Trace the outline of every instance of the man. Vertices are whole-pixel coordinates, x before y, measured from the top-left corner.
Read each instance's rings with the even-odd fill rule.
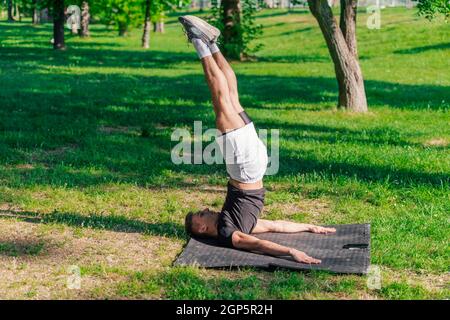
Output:
[[[192,16],[185,16],[178,18],[183,26],[189,41],[193,44],[201,60],[206,79],[211,92],[217,127],[221,134],[215,138],[224,158],[229,177],[227,195],[224,205],[220,213],[205,209],[196,213],[190,213],[186,216],[185,223],[187,233],[199,237],[216,237],[221,245],[276,256],[289,256],[301,263],[316,264],[322,262],[294,248],[290,248],[268,241],[259,239],[253,235],[258,233],[269,232],[295,233],[304,231],[323,234],[334,233],[336,229],[284,221],[269,221],[258,218],[263,208],[265,192],[263,185],[263,177],[266,170],[268,160],[266,147],[257,134],[253,123],[239,102],[236,76],[227,61],[221,53],[216,43],[220,34],[219,30],[199,18]]]

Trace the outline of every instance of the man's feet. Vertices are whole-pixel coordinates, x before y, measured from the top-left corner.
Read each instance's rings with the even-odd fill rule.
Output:
[[[184,16],[180,16],[179,19],[180,22],[183,26],[185,30],[189,42],[192,42],[192,38],[199,38],[207,44],[215,43],[220,35],[220,30],[214,27],[205,21],[195,16],[189,15]]]

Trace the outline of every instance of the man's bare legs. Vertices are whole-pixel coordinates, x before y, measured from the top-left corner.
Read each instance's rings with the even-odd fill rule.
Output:
[[[228,85],[231,103],[238,114],[244,111],[244,110],[240,103],[239,98],[236,75],[226,59],[219,50],[212,54],[213,57],[218,66],[223,73],[227,81]]]
[[[253,234],[259,233],[270,232],[287,233],[308,232],[326,234],[337,232],[335,228],[330,228],[313,225],[280,220],[272,221],[270,220],[258,219],[257,223],[252,232]]]
[[[216,116],[216,128],[223,133],[239,128],[244,127],[245,123],[239,114],[243,110],[239,103],[237,96],[237,92],[236,77],[225,59],[226,66],[222,60],[222,65],[225,66],[224,70],[227,70],[228,77],[234,78],[234,83],[232,78],[231,81],[231,91],[230,90],[230,84],[226,75],[219,67],[215,59],[211,56],[204,56],[201,60],[206,79],[211,92],[214,109]],[[262,180],[252,183],[242,183],[236,180],[230,179],[230,183],[234,186],[240,189],[247,190],[259,189],[263,187]],[[233,105],[231,92],[236,95],[234,99],[235,103]],[[219,58],[226,59],[219,53],[220,54]]]
[[[224,73],[219,67],[213,56],[205,56],[201,60],[206,79],[211,92],[212,100],[216,117],[216,128],[223,133],[235,129],[243,127],[245,124],[233,104],[229,86],[227,78]]]
[[[215,51],[215,59],[208,45],[201,40],[193,37],[191,41],[194,46],[201,61],[203,68],[206,80],[210,89],[213,104],[216,117],[216,127],[220,132],[225,133],[245,126],[245,122],[239,113],[243,111],[238,99],[236,76],[226,60],[219,52]],[[245,190],[250,190],[259,189],[263,187],[262,179],[253,183],[246,183],[237,181],[230,178],[230,183],[237,188]],[[220,63],[224,69],[224,71],[220,69],[218,63]]]
[[[208,48],[210,48],[212,53],[212,63],[208,57],[208,60],[202,59],[202,63],[204,68],[206,77],[212,93],[214,106],[215,105],[221,105],[226,107],[226,112],[231,113],[233,118],[233,128],[239,128],[245,126],[245,123],[240,113],[244,111],[239,101],[236,75],[235,74],[228,62],[219,50],[216,44],[214,44]],[[243,183],[230,178],[230,183],[234,186],[243,190],[251,190],[263,188],[263,184],[262,180],[252,183]],[[211,71],[217,71],[218,76],[217,78],[220,82],[225,81],[225,84],[220,86],[220,90],[228,90],[228,93],[224,92],[219,94],[215,93],[210,81],[212,77],[208,75],[207,68],[212,68]],[[224,97],[224,103],[218,103],[214,101],[216,97]],[[226,124],[225,128],[230,128],[230,124]],[[220,131],[224,132],[218,125],[216,126]],[[216,119],[219,118],[216,111]],[[230,112],[230,104],[232,110]]]

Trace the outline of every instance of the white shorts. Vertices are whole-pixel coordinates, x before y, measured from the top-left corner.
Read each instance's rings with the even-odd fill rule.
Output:
[[[267,168],[268,161],[267,148],[257,135],[253,122],[250,122],[245,126],[216,137],[217,142],[224,158],[228,174],[234,180],[244,183],[253,183],[263,179],[263,177]]]

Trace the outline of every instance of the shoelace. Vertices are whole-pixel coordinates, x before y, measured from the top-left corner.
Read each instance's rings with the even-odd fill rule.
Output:
[[[185,26],[180,27],[182,28],[182,31],[186,37],[187,43],[189,47],[190,39],[189,35],[188,33],[184,27]]]

